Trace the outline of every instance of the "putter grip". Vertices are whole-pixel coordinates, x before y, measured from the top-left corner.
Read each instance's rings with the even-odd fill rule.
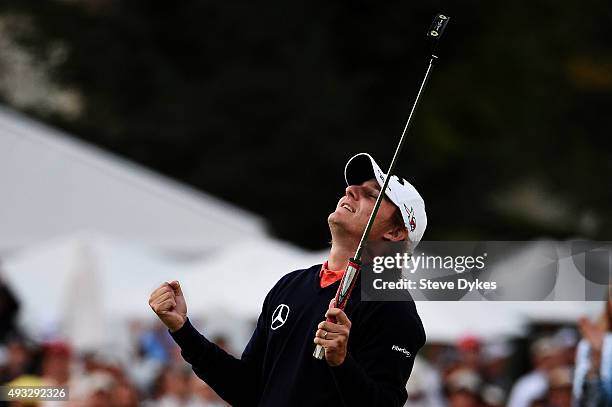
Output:
[[[450,17],[444,14],[440,13],[437,14],[432,23],[426,36],[436,41],[440,39],[443,34],[446,27],[450,19]]]
[[[361,263],[354,259],[350,259],[347,268],[343,274],[338,290],[332,304],[330,304],[330,308],[335,307],[344,310],[345,308],[351,293],[357,281],[361,267]],[[313,354],[316,359],[323,360],[325,353],[324,348],[320,345],[317,345]],[[336,322],[335,319],[327,317],[325,321],[332,322]]]

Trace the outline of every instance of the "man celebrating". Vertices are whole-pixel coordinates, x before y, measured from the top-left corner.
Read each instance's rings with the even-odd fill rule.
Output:
[[[266,296],[254,333],[240,359],[234,358],[201,335],[189,322],[185,300],[178,282],[165,283],[151,294],[148,304],[169,329],[170,334],[180,347],[184,359],[191,364],[195,373],[232,406],[402,406],[407,398],[405,386],[410,375],[416,354],[425,342],[425,333],[413,302],[361,302],[359,281],[344,311],[329,305],[337,290],[343,272],[356,249],[386,176],[370,155],[362,153],[351,158],[345,167],[346,191],[328,218],[332,241],[327,263],[289,273],[282,278]],[[368,240],[405,241],[414,249],[425,231],[426,217],[423,199],[412,185],[393,175]],[[325,361],[315,359],[312,355],[315,343],[325,348]],[[321,321],[324,315],[331,317],[337,322]]]

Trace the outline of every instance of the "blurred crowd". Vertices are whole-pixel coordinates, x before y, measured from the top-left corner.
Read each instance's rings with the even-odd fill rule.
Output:
[[[55,401],[43,402],[34,405],[45,406],[122,407],[214,407],[226,405],[209,386],[197,377],[183,360],[178,349],[172,342],[165,328],[159,324],[142,331],[136,338],[135,351],[128,362],[121,361],[109,352],[97,352],[77,353],[68,343],[60,341],[51,341],[38,344],[18,335],[10,335],[0,349],[0,383],[21,386],[37,386],[44,385],[69,386],[70,401],[64,403]],[[223,338],[215,338],[219,344],[223,344]]]
[[[78,407],[216,407],[227,405],[214,391],[194,374],[190,367],[181,357],[179,348],[174,344],[165,327],[158,320],[149,325],[139,322],[132,323],[130,331],[132,340],[130,356],[127,360],[111,350],[97,350],[89,352],[78,352],[67,342],[56,338],[40,341],[35,341],[23,334],[17,326],[16,319],[19,303],[8,288],[0,281],[0,372],[0,385],[27,386],[67,386],[69,390],[69,401],[52,401],[27,404],[0,402],[0,406],[19,406],[23,405],[59,407],[63,406]],[[211,338],[220,346],[231,352],[226,346],[224,337]]]
[[[474,336],[465,336],[453,345],[428,343],[417,359],[407,389],[409,396],[406,406],[441,407],[537,407],[612,406],[612,300],[608,300],[600,318],[595,321],[581,320],[574,326],[547,325],[534,330],[528,337],[514,340],[484,341]],[[15,326],[14,316],[19,304],[4,287],[0,287],[0,317],[3,323],[0,327],[0,384],[68,386],[70,394],[69,402],[38,402],[37,406],[130,407],[210,407],[227,405],[214,391],[196,376],[182,358],[178,349],[161,323],[134,323],[131,328],[133,347],[129,361],[121,360],[110,351],[76,352],[68,342],[53,340],[36,343],[20,333]],[[240,353],[229,348],[225,337],[210,338],[233,355]],[[23,405],[13,402],[11,406]]]
[[[575,326],[557,326],[553,324],[544,324],[522,340],[484,342],[473,336],[465,336],[452,346],[428,345],[415,362],[415,366],[407,387],[409,398],[406,406],[449,407],[593,407],[612,406],[612,299],[608,299],[600,317],[594,322],[583,317]]]

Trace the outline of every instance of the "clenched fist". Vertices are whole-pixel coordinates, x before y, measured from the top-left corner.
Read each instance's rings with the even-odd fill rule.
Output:
[[[163,284],[152,293],[149,299],[149,304],[153,310],[164,324],[173,332],[181,328],[186,320],[187,309],[184,297],[178,281],[171,281],[173,282]]]

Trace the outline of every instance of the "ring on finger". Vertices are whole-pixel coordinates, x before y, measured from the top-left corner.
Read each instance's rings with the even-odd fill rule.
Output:
[[[328,333],[326,330],[323,335],[323,339],[326,339],[328,334]]]

